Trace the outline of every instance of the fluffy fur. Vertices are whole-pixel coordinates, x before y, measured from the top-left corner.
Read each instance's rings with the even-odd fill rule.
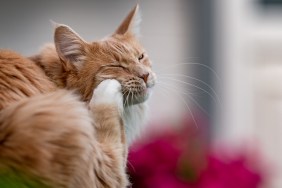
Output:
[[[151,69],[151,63],[147,55],[145,50],[139,42],[134,32],[137,30],[135,21],[138,14],[138,5],[129,14],[112,36],[106,38],[100,41],[90,42],[86,42],[68,26],[58,24],[55,33],[55,45],[51,44],[47,44],[38,55],[31,57],[45,72],[48,77],[60,88],[75,89],[81,97],[83,101],[89,101],[92,95],[93,89],[102,81],[106,79],[117,79],[121,84],[124,97],[125,115],[123,113],[126,126],[128,142],[130,144],[138,134],[139,130],[146,113],[146,106],[145,102],[149,96],[152,87],[154,86],[156,78],[155,74]]]
[[[138,13],[137,5],[128,15],[112,36],[103,40],[89,43],[85,41],[66,25],[57,25],[54,38],[54,45],[47,45],[39,54],[27,59],[15,53],[6,51],[0,51],[0,176],[7,171],[25,175],[25,179],[36,180],[49,187],[118,187],[126,187],[128,183],[126,171],[127,148],[137,135],[146,113],[145,103],[150,94],[150,88],[155,84],[155,75],[151,69],[151,64],[143,48],[138,41],[134,32],[136,28],[135,20]]]

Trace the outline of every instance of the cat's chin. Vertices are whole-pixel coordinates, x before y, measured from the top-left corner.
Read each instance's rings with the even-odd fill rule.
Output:
[[[124,100],[128,100],[127,101],[125,104],[130,106],[131,105],[135,105],[143,103],[146,101],[147,101],[151,94],[151,88],[146,88],[143,92],[135,94],[136,95],[130,96],[129,97],[124,99]]]

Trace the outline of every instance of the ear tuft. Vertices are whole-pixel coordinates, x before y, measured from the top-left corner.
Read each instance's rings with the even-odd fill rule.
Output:
[[[54,29],[55,29],[61,25],[63,25],[56,22],[51,19],[49,20]]]
[[[128,34],[133,35],[138,37],[140,34],[140,26],[139,28],[141,21],[141,15],[139,9],[139,5],[137,4],[129,13],[115,32],[115,34],[125,35]]]
[[[77,34],[69,27],[65,25],[55,23],[55,31],[54,40],[57,52],[60,58],[66,63],[70,63],[74,65],[77,69],[81,68],[82,65],[85,58],[85,48],[86,42]]]

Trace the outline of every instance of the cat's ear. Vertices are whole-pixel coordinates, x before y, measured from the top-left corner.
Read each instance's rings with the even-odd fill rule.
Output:
[[[86,42],[68,26],[60,24],[56,24],[55,27],[54,41],[57,52],[60,58],[65,62],[75,66],[78,70],[80,69],[84,61],[85,57],[85,52]]]
[[[139,5],[137,4],[129,13],[115,32],[115,34],[126,35],[126,34],[133,35],[138,37],[140,34],[140,28],[139,26],[141,21],[141,17],[139,9]]]

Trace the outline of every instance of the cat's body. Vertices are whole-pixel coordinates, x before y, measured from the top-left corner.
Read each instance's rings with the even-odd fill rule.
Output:
[[[37,180],[49,187],[124,187],[128,184],[126,176],[125,169],[126,151],[127,153],[123,124],[116,106],[116,101],[112,101],[108,106],[102,103],[95,106],[93,101],[89,103],[90,113],[84,103],[80,101],[78,96],[65,90],[55,88],[54,85],[34,63],[14,53],[1,51],[0,56],[5,58],[0,59],[0,75],[6,74],[4,79],[1,79],[1,84],[0,95],[7,100],[2,99],[0,103],[2,111],[0,113],[0,183],[2,178],[8,173],[26,174],[27,181]],[[95,101],[103,100],[104,96],[107,92],[101,91],[101,96],[95,97]],[[115,95],[116,90],[107,94]],[[5,72],[10,69],[12,69],[10,73]],[[19,70],[18,74],[14,69]],[[119,99],[122,104],[122,97]]]
[[[107,39],[99,42],[88,43],[83,40],[67,26],[61,25],[57,26],[55,33],[55,47],[47,47],[39,54],[29,59],[22,57],[16,53],[5,51],[0,51],[0,168],[0,179],[8,173],[24,174],[24,179],[35,180],[49,187],[81,187],[85,188],[96,187],[126,187],[128,183],[126,171],[127,147],[136,135],[146,113],[145,102],[149,94],[149,90],[154,84],[154,75],[150,68],[150,63],[132,32],[135,17],[138,7],[135,7],[130,13],[115,33]]]

